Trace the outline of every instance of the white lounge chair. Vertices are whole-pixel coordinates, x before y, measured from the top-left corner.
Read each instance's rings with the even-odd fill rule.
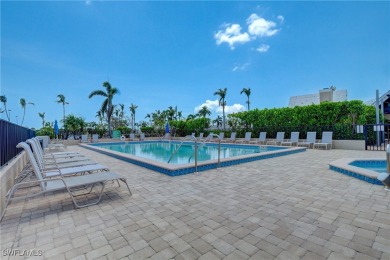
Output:
[[[62,191],[67,191],[73,202],[76,208],[81,208],[98,204],[102,197],[105,186],[108,181],[122,181],[126,185],[131,196],[132,194],[125,177],[119,174],[111,172],[101,172],[93,174],[72,176],[73,177],[65,177],[59,170],[56,178],[45,178],[30,150],[30,152],[27,152],[27,156],[32,166],[33,171],[36,177],[35,181],[22,182],[15,184],[7,194],[7,198],[2,216],[1,217],[0,221],[2,220],[6,212],[7,207],[10,202],[14,200],[19,200],[37,196],[43,194],[50,192],[64,190]],[[100,194],[98,192],[96,201],[81,205],[77,202],[75,197],[91,193],[95,185],[101,184]],[[27,187],[28,189],[34,184],[39,186],[39,191],[34,194],[23,195],[18,197],[13,197],[16,191],[20,188]],[[27,143],[19,143],[26,147],[22,148],[30,149]],[[86,190],[83,194],[79,194],[80,190]],[[73,192],[77,190],[77,195]],[[55,193],[52,193],[55,197]],[[88,187],[89,191],[87,191]]]
[[[314,144],[316,141],[316,132],[307,132],[307,134],[306,141],[298,142],[297,146],[304,146],[310,148],[312,148]]]
[[[268,142],[266,143],[267,145],[270,144],[278,145],[282,142],[284,141],[284,136],[285,132],[277,132],[277,135],[275,140],[266,141]]]
[[[314,143],[313,148],[318,147],[325,146],[325,147],[327,151],[328,147],[331,149],[332,149],[332,136],[333,132],[323,132],[322,134],[322,138],[320,142],[318,143]]]
[[[72,167],[62,168],[58,167],[58,165],[51,165],[47,167],[44,163],[34,157],[33,153],[30,147],[27,143],[23,142],[22,142],[17,145],[17,148],[23,148],[27,154],[31,163],[31,159],[32,160],[36,162],[39,169],[45,177],[56,177],[60,175],[73,175],[77,174],[90,173],[100,171],[106,171],[110,170],[107,167],[100,164],[84,165]]]
[[[75,167],[94,164],[98,164],[97,163],[91,160],[90,160],[86,157],[79,157],[59,158],[55,158],[54,156],[50,158],[44,158],[42,154],[40,152],[39,148],[33,140],[30,139],[26,141],[26,142],[31,145],[35,158],[41,167],[45,169],[54,168],[54,167],[63,168]]]
[[[67,158],[82,157],[86,157],[76,152],[72,152],[70,151],[66,152],[62,152],[44,153],[44,151],[41,146],[39,141],[38,138],[34,137],[34,138],[29,139],[35,142],[38,151],[39,151],[43,158]]]
[[[236,132],[231,132],[230,138],[225,139],[221,140],[221,142],[225,142],[234,143],[236,142]]]
[[[203,140],[204,133],[203,132],[199,134],[199,138],[198,136],[197,139],[199,142],[202,138]]]
[[[140,141],[145,141],[145,134],[144,133],[140,133]]]
[[[210,132],[208,136],[199,140],[201,142],[211,142],[213,138],[213,132]]]
[[[213,142],[218,142],[220,139],[221,143],[224,138],[224,132],[220,132],[218,136],[219,138],[212,139]]]
[[[245,135],[244,139],[238,140],[237,139],[236,143],[245,143],[243,142],[249,143],[251,140],[251,132],[246,132]]]
[[[92,140],[91,140],[93,143],[98,142],[99,136],[98,134],[92,134]]]
[[[297,145],[297,144],[299,140],[299,132],[291,132],[290,140],[281,142],[281,145],[284,146],[284,145],[289,146]]]
[[[81,135],[81,143],[85,143],[89,142],[88,139],[88,135]]]
[[[133,133],[132,132],[129,136],[130,141],[135,141],[135,134]]]
[[[69,153],[63,152],[59,154],[57,153],[50,153],[44,154],[43,151],[40,146],[34,139],[28,139],[26,142],[30,144],[33,149],[34,154],[36,153],[37,156],[44,161],[45,160],[57,160],[58,162],[62,162],[62,161],[66,162],[79,161],[86,161],[90,159],[78,153]]]
[[[259,144],[265,144],[266,142],[266,138],[267,132],[260,132],[258,139],[256,139],[252,141],[250,141],[250,143]]]

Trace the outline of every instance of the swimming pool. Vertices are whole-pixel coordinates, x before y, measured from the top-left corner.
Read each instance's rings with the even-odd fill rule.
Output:
[[[370,183],[379,185],[383,185],[382,182],[377,179],[378,175],[383,172],[387,172],[387,164],[386,160],[380,159],[371,159],[367,160],[352,158],[342,158],[337,160],[330,163],[329,166],[330,169],[347,175]]]
[[[194,162],[194,142],[185,142],[181,144],[181,142],[139,142],[137,143],[117,143],[97,144],[93,145],[101,148],[124,153],[169,164],[184,164]],[[229,145],[228,145],[221,144],[220,158],[227,158],[250,154],[260,153],[285,149],[284,147],[260,146]],[[198,162],[218,159],[218,145],[210,143],[206,144],[198,144]]]
[[[173,154],[182,142],[176,141],[143,141],[141,142],[125,142],[105,143],[81,144],[82,147],[92,150],[141,166],[172,176],[176,176],[195,172],[194,157],[194,142],[184,142],[176,154]],[[307,148],[297,147],[290,148],[286,147],[266,146],[248,145],[226,144],[221,144],[221,152],[220,167],[269,158],[305,151]],[[197,170],[202,171],[212,169],[218,167],[218,144],[214,143],[198,144],[198,165]]]

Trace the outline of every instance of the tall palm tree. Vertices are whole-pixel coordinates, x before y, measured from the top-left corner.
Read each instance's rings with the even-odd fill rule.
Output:
[[[218,95],[219,97],[219,105],[222,106],[223,114],[223,129],[226,130],[225,125],[225,108],[226,104],[227,104],[225,100],[227,92],[227,88],[223,88],[225,89],[217,89],[219,90],[215,92],[214,95]]]
[[[42,119],[42,128],[44,128],[45,124],[45,112],[41,113],[38,113],[40,118]]]
[[[182,111],[178,111],[177,114],[178,120],[180,121],[183,116],[182,115]]]
[[[20,104],[23,110],[23,116],[21,124],[22,127],[24,120],[25,116],[26,106],[28,104],[34,105],[34,103],[30,102],[26,103],[26,100],[23,98],[20,99]]]
[[[211,112],[207,106],[203,106],[198,112],[199,116],[200,116],[204,118],[207,116],[211,115]]]
[[[102,112],[101,110],[96,112],[96,116],[95,117],[99,118],[100,125],[102,125],[102,121],[104,117],[104,112]]]
[[[54,101],[60,104],[60,102],[63,106],[63,119],[64,129],[65,127],[65,105],[67,105],[70,103],[66,102],[66,99],[64,95],[63,94],[59,94],[57,95],[58,99],[57,101]]]
[[[131,113],[132,125],[132,130],[134,131],[135,120],[135,116],[136,110],[138,107],[138,106],[132,103],[131,102],[131,106],[129,108]]]
[[[117,88],[111,86],[111,84],[107,81],[103,82],[103,86],[106,90],[106,92],[105,92],[101,90],[96,90],[92,91],[89,95],[89,98],[92,98],[94,96],[101,96],[105,97],[105,99],[102,104],[101,109],[101,111],[104,111],[107,117],[108,126],[109,130],[109,135],[110,139],[112,137],[111,132],[111,119],[113,112],[113,106],[112,101],[114,96],[120,92]]]
[[[6,108],[7,99],[5,95],[1,95],[0,98],[0,102],[3,103],[5,112],[6,112],[6,115],[9,122],[10,120],[10,115],[9,117],[7,106]]]
[[[188,120],[192,120],[196,118],[196,115],[192,114],[189,114],[186,119],[188,122]]]
[[[246,101],[248,109],[249,112],[250,108],[250,100],[251,90],[250,88],[246,89],[248,88],[243,88],[240,93],[240,94],[245,93],[245,94],[247,97],[247,101]]]
[[[217,127],[221,126],[222,124],[222,118],[218,115],[216,119],[212,121],[214,122],[212,123],[215,123]]]
[[[120,121],[122,121],[124,116],[124,111],[125,105],[123,104],[118,104],[120,108],[120,113],[119,118],[120,116]]]

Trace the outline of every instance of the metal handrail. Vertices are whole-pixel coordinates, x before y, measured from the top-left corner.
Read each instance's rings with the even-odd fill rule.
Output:
[[[184,142],[185,140],[192,139],[194,140],[194,155],[195,171],[197,174],[198,170],[198,141],[196,137],[192,135],[187,135],[189,136],[184,137],[184,139],[171,155],[168,161],[168,164],[176,154]],[[219,135],[215,134],[211,134],[205,139],[207,140],[212,138],[213,137],[217,137],[218,139],[218,168],[220,168],[220,159],[221,143],[221,139]]]
[[[184,138],[184,139],[175,150],[171,155],[168,161],[169,164],[172,159],[176,154],[186,139],[187,140],[188,138],[193,139],[194,139],[195,144],[194,147],[195,151],[194,149],[195,166],[195,172],[197,172],[197,141],[196,137],[192,136],[193,135],[189,135],[185,137]]]
[[[171,155],[168,161],[167,160],[167,164],[168,162],[169,164],[172,159],[175,154],[176,156],[176,154],[184,142],[183,140],[176,149]]]

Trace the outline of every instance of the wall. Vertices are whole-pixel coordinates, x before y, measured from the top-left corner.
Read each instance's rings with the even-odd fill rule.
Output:
[[[7,163],[9,164],[4,166],[0,169],[0,215],[2,215],[4,210],[4,208],[6,201],[6,195],[9,189],[13,188],[12,187],[15,183],[15,179],[22,171],[24,167],[27,163],[27,157],[25,152],[23,151],[13,159]]]
[[[354,150],[365,150],[365,141],[363,140],[333,140],[333,149],[337,149]]]

